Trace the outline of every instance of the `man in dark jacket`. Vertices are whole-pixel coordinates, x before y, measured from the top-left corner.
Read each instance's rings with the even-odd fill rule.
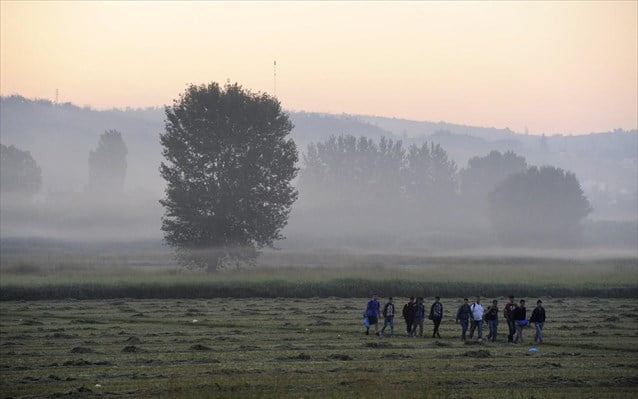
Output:
[[[514,343],[524,343],[522,333],[523,328],[527,325],[526,315],[525,300],[520,300],[520,304],[515,310],[513,315],[515,324],[516,331],[516,335]]]
[[[508,343],[513,343],[514,335],[516,331],[515,326],[514,316],[514,312],[518,306],[517,305],[514,300],[514,296],[510,295],[508,303],[504,307],[503,313],[507,323],[509,331],[508,336]]]
[[[460,323],[462,328],[462,333],[461,338],[464,342],[466,339],[466,334],[471,313],[471,309],[470,307],[468,298],[464,298],[464,303],[458,308],[456,316],[456,323]]]
[[[542,305],[542,301],[539,299],[537,302],[537,307],[533,311],[532,315],[529,321],[535,324],[536,333],[535,337],[534,342],[541,343],[543,342],[542,330],[543,330],[545,319],[545,310]]]
[[[487,337],[488,341],[496,342],[498,326],[498,303],[496,299],[492,301],[492,305],[488,307],[485,313],[485,318],[488,325],[489,333]]]
[[[407,333],[409,337],[412,335],[412,327],[414,320],[414,312],[415,310],[414,297],[410,297],[409,302],[405,304],[403,308],[402,315],[405,320]]]
[[[419,337],[423,337],[423,331],[425,316],[425,307],[423,303],[425,298],[418,296],[416,304],[414,308],[414,318],[412,326],[412,337],[416,337],[417,326],[419,329]]]
[[[443,306],[440,302],[440,297],[436,296],[435,301],[431,306],[429,317],[429,319],[433,321],[434,327],[433,331],[432,338],[436,337],[441,338],[439,332],[439,328],[443,315]]]

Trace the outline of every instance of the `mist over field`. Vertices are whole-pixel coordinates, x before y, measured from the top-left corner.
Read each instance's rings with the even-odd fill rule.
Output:
[[[466,252],[491,253],[501,251],[538,252],[561,249],[572,251],[618,250],[635,254],[638,245],[637,160],[638,132],[617,130],[576,136],[553,134],[538,136],[503,129],[467,126],[441,122],[421,122],[381,117],[291,112],[292,136],[299,152],[299,176],[292,182],[300,192],[283,233],[286,239],[275,242],[275,246],[288,250],[379,251],[437,254]],[[162,157],[158,134],[164,130],[164,109],[93,110],[89,108],[12,96],[1,99],[1,144],[29,152],[41,170],[41,186],[31,199],[14,201],[6,194],[2,203],[2,243],[4,250],[28,243],[34,246],[81,247],[89,243],[96,248],[122,242],[129,248],[154,248],[162,252],[160,222],[163,211],[159,201],[166,187],[158,172]],[[500,240],[488,213],[487,196],[499,182],[529,166],[553,166],[574,174],[592,208],[582,221],[582,230],[576,240],[564,240],[560,233],[553,238],[542,232],[514,242]],[[123,183],[115,189],[95,190],[90,187],[89,154],[97,148],[100,135],[110,129],[118,131],[125,146]],[[424,143],[428,152],[435,146],[444,158],[445,172],[431,182],[430,191],[410,193],[406,180],[415,181],[409,174],[410,146],[422,150]],[[502,154],[513,152],[511,159],[499,158],[488,168],[468,170],[472,157],[485,158],[494,150]],[[558,199],[566,209],[572,206],[567,199]],[[308,158],[314,148],[316,165]],[[333,158],[341,152],[342,159]],[[323,152],[317,153],[317,144]]]
[[[0,1],[0,398],[262,398],[635,399],[638,395],[638,1],[630,1],[168,1]]]

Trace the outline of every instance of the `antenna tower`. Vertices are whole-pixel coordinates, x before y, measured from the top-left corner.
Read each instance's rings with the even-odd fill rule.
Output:
[[[276,98],[277,94],[277,76],[276,67],[276,65],[277,67],[276,60],[273,63],[273,73],[274,91],[274,95]]]
[[[56,88],[55,93],[55,104],[57,105],[59,102],[59,89]]]

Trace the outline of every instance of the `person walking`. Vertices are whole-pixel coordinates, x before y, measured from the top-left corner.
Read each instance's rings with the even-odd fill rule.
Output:
[[[534,340],[535,343],[543,343],[542,329],[543,330],[546,315],[545,314],[545,310],[542,305],[542,301],[540,299],[537,301],[537,305],[534,309],[530,318],[529,321],[534,323],[535,325],[536,332]]]
[[[434,326],[433,331],[432,338],[436,337],[441,338],[439,331],[439,327],[442,320],[443,314],[443,306],[440,301],[440,297],[436,295],[435,301],[431,306],[429,317],[429,319],[433,321]]]
[[[488,341],[494,342],[496,341],[498,324],[498,304],[497,300],[493,300],[492,305],[487,308],[485,316],[488,325],[489,333],[487,337]]]
[[[394,321],[395,307],[393,303],[393,298],[389,296],[388,300],[383,309],[384,325],[380,332],[380,336],[384,336],[383,335],[388,324],[390,327],[390,336],[394,338]]]
[[[508,326],[509,333],[508,334],[508,343],[513,343],[514,336],[516,331],[515,329],[514,312],[518,306],[514,300],[514,296],[510,295],[507,303],[504,308],[503,314]]]
[[[525,300],[520,300],[519,305],[514,312],[514,318],[516,331],[516,335],[513,343],[523,343],[524,341],[522,333],[523,329],[527,324],[526,315]]]
[[[425,315],[424,298],[422,297],[418,297],[415,307],[415,315],[413,324],[411,337],[417,336],[416,335],[417,326],[419,329],[419,337],[423,337],[423,331]]]
[[[402,315],[404,319],[406,324],[406,328],[408,337],[412,337],[412,327],[414,320],[415,308],[414,297],[410,297],[409,302],[405,304],[402,311]]]
[[[364,314],[368,321],[368,325],[366,328],[366,335],[370,335],[369,334],[370,327],[374,325],[375,334],[378,335],[378,319],[380,315],[380,305],[377,299],[377,295],[374,295],[373,297],[367,304],[366,310]]]
[[[462,342],[466,340],[466,333],[468,329],[468,323],[471,317],[471,310],[468,298],[464,298],[464,302],[457,310],[456,319],[456,323],[460,323],[462,331],[461,338]]]
[[[470,339],[472,338],[474,333],[475,329],[478,329],[478,340],[482,342],[483,324],[484,309],[480,302],[480,298],[481,297],[477,296],[475,303],[471,305],[472,323],[470,330]]]

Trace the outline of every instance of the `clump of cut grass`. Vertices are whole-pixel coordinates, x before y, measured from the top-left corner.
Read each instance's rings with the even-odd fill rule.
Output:
[[[482,350],[472,351],[468,351],[463,354],[463,356],[469,357],[480,358],[484,358],[491,357],[491,353],[487,350],[486,350],[480,349]]]

